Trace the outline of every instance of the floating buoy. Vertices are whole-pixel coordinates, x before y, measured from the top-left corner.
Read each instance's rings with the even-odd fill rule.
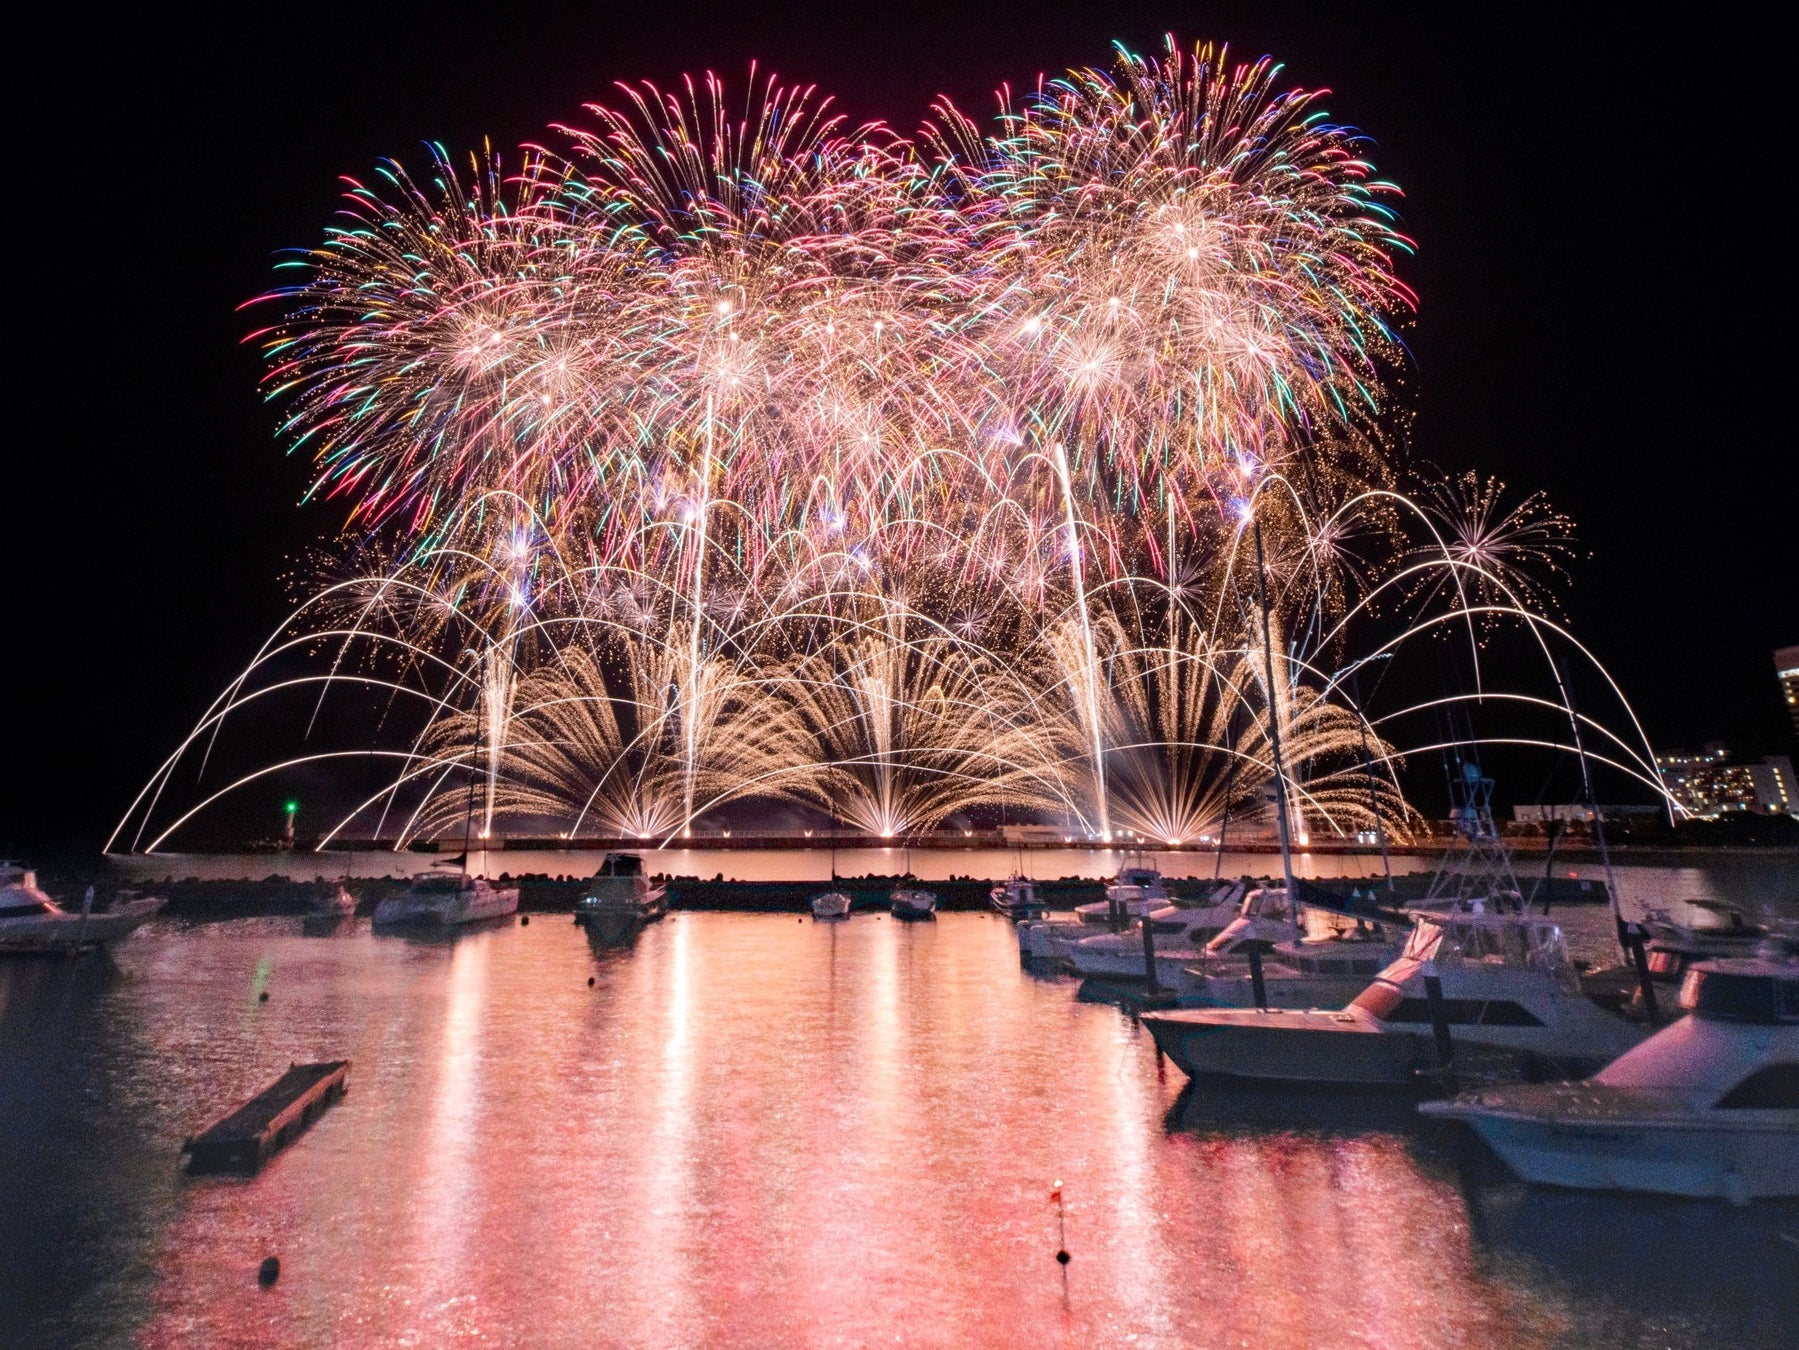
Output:
[[[270,1255],[263,1260],[260,1264],[257,1277],[259,1284],[265,1288],[271,1286],[277,1281],[280,1271],[280,1263],[278,1257]]]
[[[528,926],[529,922],[529,915],[522,915],[520,921],[522,926]]]
[[[1059,1264],[1067,1265],[1071,1259],[1069,1252],[1065,1249],[1059,1249],[1056,1253],[1056,1259]]]
[[[588,987],[594,987],[596,983],[596,977],[590,976],[587,981]]]
[[[269,998],[269,994],[267,990],[264,990],[259,993],[259,1002],[267,1002]]]

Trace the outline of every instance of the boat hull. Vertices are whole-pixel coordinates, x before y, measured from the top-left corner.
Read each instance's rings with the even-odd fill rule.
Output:
[[[1149,1013],[1142,1017],[1161,1051],[1191,1078],[1222,1077],[1257,1081],[1351,1085],[1403,1085],[1412,1082],[1418,1069],[1428,1063],[1430,1044],[1426,1037],[1373,1029],[1348,1014],[1259,1010],[1232,1015],[1229,1020],[1191,1020],[1177,1013]]]
[[[1799,1112],[1748,1112],[1744,1115],[1788,1117],[1787,1122],[1746,1120],[1725,1125],[1698,1121],[1570,1121],[1467,1111],[1432,1111],[1465,1119],[1519,1177],[1532,1183],[1574,1189],[1643,1192],[1698,1198],[1722,1198],[1738,1203],[1753,1199],[1799,1196]]]
[[[388,927],[411,926],[434,927],[454,927],[512,915],[518,908],[518,890],[510,888],[492,890],[482,894],[408,895],[390,897],[379,904],[373,918],[374,925]]]
[[[164,900],[135,901],[103,913],[90,914],[84,922],[78,913],[61,913],[0,920],[0,952],[21,954],[64,953],[120,941],[162,909]]]

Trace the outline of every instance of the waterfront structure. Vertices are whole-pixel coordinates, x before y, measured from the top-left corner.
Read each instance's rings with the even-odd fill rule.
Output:
[[[1601,804],[1596,808],[1586,803],[1532,803],[1513,805],[1513,823],[1543,825],[1553,821],[1591,823],[1596,813],[1602,820],[1611,821],[1636,816],[1655,816],[1661,814],[1663,807],[1658,804]]]
[[[1795,779],[1792,762],[1787,756],[1770,756],[1758,761],[1734,760],[1725,744],[1710,741],[1697,752],[1677,751],[1658,753],[1657,762],[1667,790],[1684,815],[1708,820],[1735,813],[1799,815],[1799,780]]]
[[[1799,738],[1799,644],[1776,649],[1774,656],[1783,696],[1794,726],[1795,736]]]

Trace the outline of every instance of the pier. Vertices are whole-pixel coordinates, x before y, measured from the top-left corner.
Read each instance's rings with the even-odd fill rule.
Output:
[[[229,1172],[254,1173],[274,1154],[300,1136],[327,1107],[347,1092],[348,1059],[300,1065],[292,1064],[280,1078],[198,1136],[188,1138],[181,1151],[189,1156],[188,1172],[194,1174]]]

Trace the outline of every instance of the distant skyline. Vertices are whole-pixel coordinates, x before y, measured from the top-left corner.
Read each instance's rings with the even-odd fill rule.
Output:
[[[485,10],[398,4],[312,26],[275,13],[132,16],[46,44],[60,98],[27,114],[31,144],[64,148],[59,226],[28,245],[27,302],[38,332],[24,347],[35,437],[19,444],[5,601],[12,644],[16,771],[0,798],[0,848],[97,843],[146,777],[283,615],[288,562],[342,519],[331,503],[296,508],[306,466],[283,455],[245,337],[259,321],[236,308],[269,284],[277,250],[318,240],[345,175],[365,176],[383,154],[417,162],[428,138],[457,151],[536,138],[620,81],[713,69],[739,82],[751,61],[835,93],[848,113],[912,129],[940,91],[984,115],[994,87],[1109,59],[1110,38],[1152,48],[1164,30],[1284,61],[1294,81],[1333,89],[1326,107],[1373,138],[1370,158],[1405,190],[1402,226],[1420,245],[1403,275],[1418,292],[1404,442],[1412,461],[1499,474],[1519,494],[1540,489],[1577,521],[1585,551],[1565,598],[1573,630],[1620,680],[1656,749],[1721,740],[1746,756],[1794,752],[1795,734],[1768,656],[1799,633],[1794,542],[1799,480],[1760,331],[1769,302],[1761,211],[1740,186],[1765,180],[1764,80],[1742,54],[1774,49],[1751,24],[1719,15],[1675,28],[1514,9],[1490,16],[1432,11],[1417,21],[1378,6],[989,5],[923,10],[884,26],[837,8],[794,6],[708,8],[672,3],[621,14],[608,6],[564,4]]]

